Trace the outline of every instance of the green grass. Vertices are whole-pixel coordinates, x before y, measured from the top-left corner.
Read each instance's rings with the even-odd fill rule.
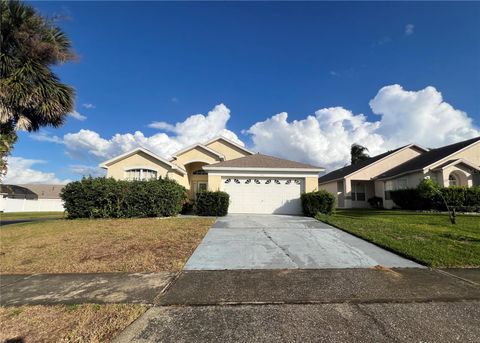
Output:
[[[317,219],[326,222],[381,246],[385,247],[432,267],[480,267],[480,216],[472,215],[457,215],[457,225],[451,225],[447,214],[410,212],[404,211],[347,210],[338,210],[332,216],[318,215]]]
[[[64,214],[64,212],[10,212],[8,213],[0,213],[0,220],[14,220],[27,219],[48,218],[63,218]]]

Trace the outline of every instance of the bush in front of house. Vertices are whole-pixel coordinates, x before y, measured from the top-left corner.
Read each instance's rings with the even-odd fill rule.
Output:
[[[416,188],[391,191],[391,198],[397,206],[403,209],[412,210],[435,210],[442,211],[446,210],[446,204],[451,207],[461,211],[465,211],[480,212],[480,186],[470,187],[472,188],[455,186],[443,188],[431,180],[423,180]]]
[[[367,200],[371,207],[378,209],[384,208],[383,207],[383,200],[381,197],[375,196],[373,197],[372,197]]]
[[[335,199],[334,195],[324,190],[314,191],[316,192],[303,193],[301,196],[301,200],[303,212],[307,216],[313,217],[319,213],[328,215],[332,214],[335,208]]]
[[[121,218],[144,217],[160,217],[178,215],[186,198],[186,189],[172,180],[166,179],[142,181],[131,181],[115,180],[111,178],[95,178],[89,177],[67,184],[63,189],[61,195],[67,213],[69,218]]]
[[[198,193],[196,198],[195,209],[196,214],[202,216],[223,216],[227,215],[228,211],[229,203],[229,194],[221,191],[209,192],[211,191],[207,191]]]

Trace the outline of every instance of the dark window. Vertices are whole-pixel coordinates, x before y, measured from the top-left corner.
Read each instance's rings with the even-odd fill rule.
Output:
[[[201,169],[193,171],[193,175],[207,175],[207,172],[205,170]]]

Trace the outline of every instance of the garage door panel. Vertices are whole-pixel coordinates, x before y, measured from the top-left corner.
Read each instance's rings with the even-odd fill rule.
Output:
[[[244,213],[287,214],[302,214],[300,196],[304,189],[304,183],[302,179],[282,178],[225,178],[222,180],[223,186],[223,190],[230,194],[230,200],[229,213]]]

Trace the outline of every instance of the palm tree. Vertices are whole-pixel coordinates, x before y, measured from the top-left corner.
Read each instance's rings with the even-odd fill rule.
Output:
[[[74,92],[73,88],[60,82],[59,78],[53,73],[50,67],[75,59],[75,55],[72,49],[70,40],[60,28],[56,26],[54,20],[42,17],[30,6],[17,1],[0,0],[0,122],[1,128],[0,133],[1,147],[8,147],[6,154],[1,148],[1,159],[4,160],[15,140],[11,137],[16,135],[15,130],[37,131],[42,126],[60,127],[64,122],[67,114],[74,109]]]
[[[351,163],[352,165],[367,159],[369,158],[369,155],[366,153],[369,149],[361,145],[354,143],[351,147]]]

